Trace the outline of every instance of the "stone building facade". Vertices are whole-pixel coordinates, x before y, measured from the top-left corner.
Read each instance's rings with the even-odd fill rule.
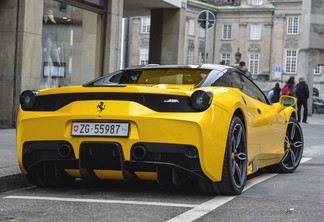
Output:
[[[310,87],[316,88],[319,92],[319,96],[324,97],[324,66],[317,66],[324,63],[323,56],[324,33],[323,24],[323,10],[322,1],[284,0],[245,0],[239,1],[209,0],[188,0],[186,10],[185,37],[181,64],[198,64],[204,62],[205,44],[207,38],[207,46],[206,50],[208,63],[219,63],[225,60],[226,64],[237,66],[235,55],[239,52],[241,56],[240,60],[245,61],[253,74],[253,78],[263,90],[270,90],[278,81],[281,87],[290,76],[294,76],[297,83],[299,77],[304,77]],[[141,30],[141,17],[134,17],[129,19],[132,29],[129,33],[129,45],[133,46],[130,52],[131,61],[127,65],[132,66],[141,64],[140,59],[141,54],[139,48],[134,47],[139,42],[147,42],[148,34],[144,34],[133,29]],[[204,10],[208,10],[215,14],[216,22],[214,26],[208,30],[208,35],[205,39],[205,31],[199,25],[197,20],[199,13]],[[149,13],[146,18],[150,17]]]

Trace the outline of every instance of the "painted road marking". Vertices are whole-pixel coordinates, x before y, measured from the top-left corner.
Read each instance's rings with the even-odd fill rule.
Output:
[[[216,197],[202,204],[197,206],[192,209],[169,220],[166,222],[190,222],[195,220],[214,210],[219,207],[235,198],[237,196],[226,197],[228,196],[216,196]],[[261,175],[256,177],[252,179],[246,181],[246,183],[245,187],[243,191],[244,192],[257,184],[269,179],[277,175],[278,174],[263,174]],[[308,161],[312,158],[302,158],[301,163],[303,163]]]
[[[304,163],[312,159],[313,158],[309,158],[303,157],[300,162],[300,163]]]
[[[192,209],[169,220],[166,222],[188,222],[193,221],[197,219],[214,210],[219,207],[235,198],[237,196],[216,196],[216,197],[202,204],[197,206]],[[246,186],[243,192],[257,184],[262,182],[273,177],[278,174],[264,174],[252,179],[251,179],[246,182]]]
[[[71,198],[49,197],[39,196],[7,196],[3,198],[10,199],[16,199],[37,200],[55,201],[72,202],[78,202],[95,203],[99,203],[118,204],[122,204],[143,205],[160,206],[175,207],[179,207],[190,208],[198,206],[196,205],[188,204],[159,202],[155,202],[135,201],[131,201],[113,200],[95,199],[91,199]]]
[[[98,203],[121,204],[147,205],[156,206],[160,206],[177,207],[192,208],[192,209],[181,214],[167,221],[168,222],[190,222],[195,220],[203,216],[235,198],[237,196],[217,196],[210,200],[199,205],[184,204],[178,203],[149,202],[139,201],[128,201],[114,200],[92,199],[68,198],[48,197],[26,196],[7,196],[3,198],[10,199],[16,199],[39,200],[64,201],[67,202],[77,202]],[[261,175],[246,181],[245,189],[242,191],[244,192],[252,187],[273,177],[278,174],[263,174]],[[302,158],[301,163],[305,163],[313,158]]]

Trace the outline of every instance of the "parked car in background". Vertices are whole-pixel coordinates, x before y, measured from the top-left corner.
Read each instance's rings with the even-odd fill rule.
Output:
[[[317,97],[313,97],[312,113],[314,114],[315,113],[324,113],[324,101],[320,98]]]

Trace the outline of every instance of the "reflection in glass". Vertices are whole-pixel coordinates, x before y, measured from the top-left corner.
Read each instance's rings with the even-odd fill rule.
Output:
[[[45,0],[44,5],[42,43],[42,71],[40,88],[53,87],[58,87],[66,85],[72,85],[84,83],[99,76],[100,65],[101,37],[101,20],[102,16],[95,13],[65,4],[50,0]]]

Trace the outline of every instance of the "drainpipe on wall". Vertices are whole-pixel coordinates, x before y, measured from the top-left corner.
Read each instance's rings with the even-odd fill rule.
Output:
[[[19,23],[20,5],[20,0],[17,0],[17,4],[16,23],[16,27],[15,40],[14,59],[14,66],[13,81],[13,85],[12,89],[13,95],[12,108],[11,123],[12,127],[16,127],[16,98],[17,92],[16,94],[17,86],[17,64],[18,46]]]

